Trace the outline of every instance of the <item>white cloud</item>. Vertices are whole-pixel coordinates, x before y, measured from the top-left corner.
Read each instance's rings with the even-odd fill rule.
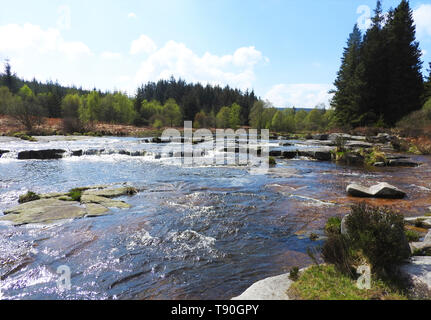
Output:
[[[265,99],[269,100],[277,107],[288,107],[313,108],[322,103],[329,107],[329,102],[332,97],[333,96],[327,92],[333,87],[328,84],[279,84],[272,87],[265,96]]]
[[[163,47],[154,52],[147,58],[143,61],[135,79],[136,83],[142,83],[162,79],[167,79],[171,76],[184,79],[190,82],[200,82],[204,84],[212,84],[229,85],[243,89],[252,87],[255,77],[254,68],[260,61],[268,61],[263,56],[261,52],[252,47],[243,47],[236,50],[233,54],[220,56],[209,53],[208,52],[200,56],[195,53],[184,44],[173,41],[168,41]]]
[[[133,55],[140,54],[138,53],[143,53],[150,54],[157,50],[157,46],[156,45],[152,39],[145,35],[141,35],[137,40],[132,41],[130,52]]]
[[[104,59],[108,60],[112,60],[121,59],[122,57],[121,53],[106,51],[105,51],[101,53],[101,57]]]
[[[427,36],[431,36],[431,4],[421,4],[413,13],[413,17],[416,24],[417,31],[419,37]]]
[[[135,19],[137,18],[137,15],[134,13],[132,12],[128,14],[128,18]]]
[[[91,51],[83,42],[68,41],[64,40],[58,29],[49,29],[43,30],[40,26],[29,24],[20,25],[14,24],[8,24],[10,25],[0,26],[0,51],[7,53],[22,53],[26,51],[32,54],[38,53],[41,54],[58,53],[73,59],[83,55],[92,55]]]

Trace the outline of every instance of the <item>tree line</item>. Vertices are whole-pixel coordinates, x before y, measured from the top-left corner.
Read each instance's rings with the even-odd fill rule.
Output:
[[[363,35],[356,24],[349,37],[343,54],[341,66],[334,84],[336,88],[334,97],[331,104],[335,111],[336,124],[343,127],[374,126],[394,126],[397,122],[410,113],[420,109],[425,102],[426,95],[430,96],[429,78],[425,86],[421,71],[422,66],[420,45],[416,40],[416,32],[411,8],[408,1],[402,0],[396,8],[384,13],[382,9],[382,2],[378,0],[371,26]]]

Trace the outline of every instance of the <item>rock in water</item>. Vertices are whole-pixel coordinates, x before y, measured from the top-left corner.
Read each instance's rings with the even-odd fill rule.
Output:
[[[55,199],[42,199],[40,200],[32,201],[4,211],[5,216],[0,218],[0,220],[12,222],[15,225],[23,225],[33,223],[51,223],[58,220],[81,218],[86,215],[86,210],[77,202],[72,201],[68,202]]]
[[[371,187],[367,187],[356,184],[351,184],[347,187],[347,191],[348,195],[355,197],[369,197],[380,198],[397,199],[401,199],[405,197],[406,193],[391,185],[387,183],[381,183]]]
[[[66,151],[65,150],[57,149],[49,149],[47,150],[38,150],[22,151],[18,153],[18,159],[23,160],[29,160],[31,159],[40,160],[61,159]]]

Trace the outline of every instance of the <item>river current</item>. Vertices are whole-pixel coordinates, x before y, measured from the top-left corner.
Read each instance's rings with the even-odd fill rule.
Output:
[[[292,266],[304,267],[312,262],[306,251],[322,244],[322,240],[311,241],[309,236],[312,232],[323,237],[322,227],[329,216],[345,214],[352,200],[345,195],[345,187],[351,182],[368,183],[384,181],[395,184],[409,192],[408,200],[377,203],[392,205],[412,215],[422,213],[431,203],[431,160],[425,157],[415,157],[423,164],[417,168],[387,168],[368,171],[361,167],[341,166],[331,162],[319,162],[306,159],[278,160],[278,165],[264,174],[251,174],[248,168],[234,165],[185,167],[172,155],[162,154],[164,145],[147,143],[137,138],[81,138],[68,141],[53,137],[41,137],[39,142],[35,143],[6,138],[0,139],[0,149],[12,151],[0,157],[0,212],[17,204],[18,196],[30,190],[38,193],[63,192],[76,187],[127,182],[140,190],[136,196],[118,198],[132,204],[131,209],[114,209],[112,215],[63,221],[50,225],[30,225],[15,227],[4,223],[0,224],[0,299],[229,299],[240,294],[255,281],[288,272]],[[51,148],[69,150],[61,160],[17,160],[18,151]],[[57,268],[65,265],[71,269],[71,291],[59,291]],[[70,152],[80,149],[84,151],[84,156],[74,157]],[[278,148],[279,141],[271,141],[270,149]],[[292,149],[302,147],[298,141],[292,141]],[[143,154],[136,156],[127,155],[138,151]]]

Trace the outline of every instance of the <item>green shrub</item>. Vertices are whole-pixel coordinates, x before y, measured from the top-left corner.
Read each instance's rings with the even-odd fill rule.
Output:
[[[29,191],[25,194],[20,196],[18,202],[21,204],[37,200],[41,199],[40,198],[37,194],[31,191]]]
[[[36,139],[35,138],[31,136],[21,132],[16,132],[18,133],[14,133],[13,136],[17,138],[21,138],[20,139],[32,142],[36,142],[38,140]]]
[[[274,157],[270,156],[269,159],[269,165],[271,166],[275,166],[276,165],[276,161]]]
[[[297,267],[293,267],[290,271],[289,275],[289,279],[293,281],[297,281],[299,278],[299,268]]]
[[[406,237],[409,243],[410,242],[417,242],[419,241],[421,236],[420,235],[418,232],[411,230],[406,230],[405,233]]]
[[[340,234],[341,232],[341,225],[342,219],[339,217],[332,217],[330,218],[329,218],[325,226],[325,232],[327,235],[336,234]]]
[[[361,253],[371,265],[374,272],[383,274],[402,262],[410,256],[410,251],[404,231],[405,224],[403,215],[394,212],[387,208],[382,208],[370,206],[364,203],[352,206],[351,212],[346,219],[346,225],[348,232],[348,244],[350,249]]]
[[[347,275],[352,276],[356,273],[352,267],[354,263],[354,258],[350,250],[349,246],[349,242],[346,236],[345,236],[340,233],[330,233],[321,250],[322,257],[325,262],[329,264],[333,264],[337,270]]]
[[[76,201],[80,202],[83,190],[81,188],[78,188],[70,190],[68,194],[72,201]]]

